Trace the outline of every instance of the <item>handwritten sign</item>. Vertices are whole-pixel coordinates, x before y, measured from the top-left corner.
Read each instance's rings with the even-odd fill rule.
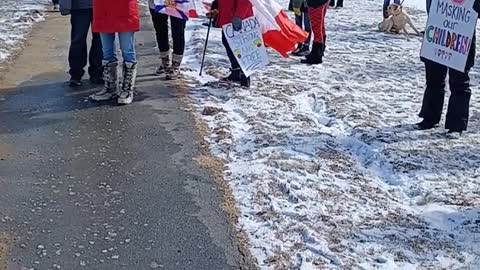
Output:
[[[475,0],[432,0],[421,51],[421,56],[459,71],[464,72],[467,60],[471,46],[478,15],[473,9],[473,4]]]
[[[262,70],[268,63],[268,56],[260,30],[260,25],[255,16],[242,20],[241,30],[235,31],[232,23],[223,26],[223,32],[231,49],[239,63],[241,68],[246,76],[249,76],[259,70]]]

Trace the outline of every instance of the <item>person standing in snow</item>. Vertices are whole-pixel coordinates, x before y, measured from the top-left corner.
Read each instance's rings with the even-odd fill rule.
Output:
[[[310,21],[308,14],[305,0],[290,0],[289,6],[289,10],[294,12],[295,16],[295,22],[300,28],[305,30],[309,34],[307,38],[303,44],[298,44],[296,50],[291,54],[298,56],[303,56],[307,55],[310,51],[310,45],[312,34],[311,28]]]
[[[137,0],[93,0],[93,12],[94,16],[93,23],[93,30],[99,33],[102,41],[105,87],[101,91],[92,95],[91,98],[96,101],[102,101],[117,98],[118,104],[130,104],[133,100],[134,90],[137,68],[137,62],[135,48],[135,32],[139,31],[140,27],[139,13]],[[120,92],[118,94],[117,85],[118,76],[117,72],[118,60],[116,54],[115,41],[117,33],[123,60],[122,68],[123,72],[123,79]]]
[[[217,16],[217,27],[221,28],[225,25],[234,22],[241,22],[241,20],[248,18],[254,15],[252,6],[249,0],[217,0],[218,10],[212,10],[209,16]],[[228,58],[229,58],[231,65],[231,74],[223,80],[235,82],[239,82],[243,87],[250,87],[250,77],[247,77],[243,72],[240,67],[240,65],[235,56],[228,43],[224,33],[222,33],[222,42],[226,49]]]
[[[100,35],[92,30],[92,37],[90,51],[88,51],[87,40],[88,34],[92,23],[93,17],[92,0],[60,0],[59,2],[61,15],[70,15],[71,31],[71,36],[68,60],[70,69],[69,70],[70,77],[69,84],[72,87],[76,87],[81,86],[82,82],[81,83],[82,78],[85,73],[84,69],[87,64],[87,59],[89,64],[88,72],[90,76],[90,82],[94,84],[103,84],[102,52],[102,47]]]
[[[323,62],[323,58],[326,46],[326,41],[325,18],[328,7],[329,0],[307,0],[308,12],[310,18],[314,39],[312,49],[311,51],[301,63],[310,64],[320,64]]]
[[[465,72],[458,71],[456,70],[422,57],[421,60],[425,63],[426,79],[426,88],[424,94],[422,106],[419,116],[424,119],[416,126],[421,130],[431,129],[437,126],[441,118],[444,102],[446,81],[447,72],[449,77],[449,85],[451,93],[447,110],[445,127],[451,135],[455,137],[459,135],[467,129],[469,117],[469,108],[471,93],[469,71],[473,67],[476,53],[476,47],[475,43],[476,39],[474,34],[467,61]],[[480,0],[475,0],[473,8],[478,13],[480,13]],[[431,5],[431,0],[428,0],[427,7]]]
[[[157,75],[161,75],[166,74],[166,79],[169,80],[177,79],[180,75],[180,66],[182,61],[185,48],[185,31],[186,21],[187,20],[161,13],[155,12],[155,4],[153,0],[149,0],[150,11],[153,23],[156,33],[156,37],[160,53],[160,64],[156,72]],[[173,55],[170,49],[169,41],[168,20],[170,19],[171,32],[173,43]]]

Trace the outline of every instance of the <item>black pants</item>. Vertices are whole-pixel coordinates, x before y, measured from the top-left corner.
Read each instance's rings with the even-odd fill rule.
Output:
[[[419,115],[426,121],[433,123],[440,122],[444,101],[447,72],[449,76],[449,83],[451,94],[448,105],[445,128],[462,131],[467,129],[469,114],[469,106],[471,94],[470,85],[470,80],[468,72],[461,72],[447,67],[429,60],[424,60],[426,71],[426,78],[427,86],[425,92],[421,111]]]
[[[174,54],[179,55],[183,55],[185,47],[185,29],[186,21],[182,19],[164,14],[158,13],[151,9],[150,12],[151,12],[153,24],[156,32],[156,37],[158,45],[160,52],[168,52],[170,49],[169,40],[168,33],[169,35],[168,26],[168,18],[170,18],[171,29],[173,42],[173,50]]]
[[[246,76],[241,68],[239,63],[232,50],[231,49],[225,36],[222,31],[222,42],[227,51],[227,55],[231,64],[231,67],[232,71],[235,70],[240,70],[241,75],[244,76]]]
[[[337,5],[335,6],[339,7],[343,7],[343,0],[337,0]],[[330,0],[330,6],[334,7],[335,5],[335,0]]]
[[[59,0],[52,0],[52,2],[54,5],[59,4]]]
[[[72,79],[76,79],[80,80],[83,76],[85,72],[84,69],[87,64],[87,57],[89,61],[89,65],[88,72],[91,78],[101,78],[103,70],[102,65],[102,57],[103,59],[102,46],[100,36],[98,33],[92,33],[92,41],[90,51],[88,54],[87,45],[87,39],[93,17],[93,9],[79,9],[77,10],[71,10],[71,40],[69,54],[70,76],[71,74]]]

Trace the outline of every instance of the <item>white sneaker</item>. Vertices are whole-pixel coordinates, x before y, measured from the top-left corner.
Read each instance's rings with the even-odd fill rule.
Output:
[[[132,103],[133,102],[133,98],[134,94],[133,91],[122,91],[118,97],[117,102],[118,104],[123,105],[127,105]]]
[[[115,92],[109,91],[106,89],[102,89],[102,90],[94,94],[90,95],[90,98],[95,101],[104,101],[113,99],[117,97],[119,95]]]

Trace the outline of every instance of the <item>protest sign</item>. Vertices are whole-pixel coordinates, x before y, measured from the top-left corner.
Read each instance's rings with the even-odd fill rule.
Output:
[[[432,0],[421,51],[421,56],[425,58],[444,65],[462,72],[464,72],[473,37],[478,15],[473,9],[473,4],[475,0]]]
[[[235,31],[232,23],[223,26],[223,32],[231,49],[239,63],[241,68],[247,77],[259,70],[263,69],[268,63],[268,55],[264,44],[262,35],[260,31],[260,24],[256,18],[252,16],[242,21],[241,29]]]
[[[191,5],[190,0],[154,0],[155,8],[155,12],[160,13],[179,18],[186,20],[190,19],[189,18],[188,14],[189,14],[190,7]]]

